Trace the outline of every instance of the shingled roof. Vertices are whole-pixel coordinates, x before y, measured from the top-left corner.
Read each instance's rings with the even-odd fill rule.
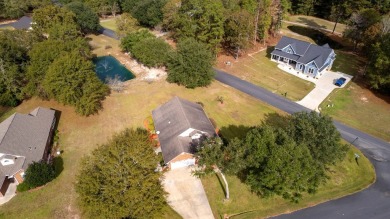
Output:
[[[271,53],[276,55],[285,57],[300,63],[307,64],[314,61],[315,65],[319,68],[323,67],[326,61],[329,56],[333,51],[327,44],[320,46],[296,39],[285,36],[283,36],[275,47],[275,50]],[[290,45],[294,51],[296,55],[290,54],[280,51]],[[301,57],[296,56],[298,55]]]
[[[33,161],[37,162],[41,160],[43,157],[53,123],[55,116],[55,112],[54,110],[38,107],[29,114],[24,114],[16,113],[11,116],[0,124],[0,153],[5,154],[25,157],[25,161],[23,165],[23,169],[26,169]]]
[[[152,111],[155,129],[158,133],[158,137],[161,147],[162,153],[165,163],[169,162],[177,156],[183,153],[193,153],[193,147],[198,143],[190,137],[186,136],[184,137],[178,136],[190,128],[200,131],[208,137],[216,135],[214,127],[205,113],[202,107],[198,104],[177,97],[171,98],[171,100]]]

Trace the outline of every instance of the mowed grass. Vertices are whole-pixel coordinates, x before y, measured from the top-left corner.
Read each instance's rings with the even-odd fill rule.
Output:
[[[110,29],[114,31],[117,31],[116,19],[114,18],[110,18],[108,19],[101,19],[100,21],[100,25],[104,27],[105,28]]]
[[[310,26],[316,28],[324,28],[329,30],[332,31],[334,27],[334,22],[319,18],[310,16],[298,15],[293,15],[295,16],[290,16],[288,17],[288,21],[299,23]],[[343,33],[346,28],[346,25],[344,24],[338,23],[336,27],[335,31],[339,33]]]
[[[277,63],[271,61],[267,56],[266,49],[262,51],[244,58],[241,58],[236,61],[232,62],[232,66],[225,66],[221,69],[226,71],[243,79],[265,88],[271,91],[276,94],[283,95],[287,92],[287,98],[296,101],[300,100],[306,95],[314,88],[314,84],[289,74],[283,71],[277,67]]]
[[[334,90],[320,106],[322,110],[320,111],[323,113],[331,116],[335,119],[358,129],[390,142],[390,98],[385,96],[381,96],[354,82],[351,82],[346,88]]]
[[[222,218],[226,214],[230,216],[237,215],[231,218],[240,219],[246,219],[263,218],[294,211],[303,208],[313,206],[331,199],[335,199],[361,190],[375,181],[375,173],[372,165],[366,157],[352,145],[344,160],[335,166],[330,168],[329,174],[330,180],[324,185],[320,186],[316,194],[305,194],[302,199],[298,204],[292,203],[279,197],[262,198],[251,192],[249,187],[243,183],[236,176],[227,176],[227,180],[229,184],[230,194],[230,201],[224,201],[224,192],[219,179],[217,175],[210,175],[202,179],[203,184],[210,204],[214,214],[215,218]],[[357,152],[360,156],[357,164],[354,157]]]
[[[142,127],[144,119],[151,115],[151,111],[176,95],[194,102],[202,102],[209,117],[215,120],[219,127],[242,124],[249,126],[259,124],[265,114],[278,111],[273,108],[264,104],[257,100],[216,82],[206,88],[188,89],[163,81],[155,82],[150,84],[142,81],[135,80],[130,82],[126,91],[122,93],[112,93],[104,102],[104,109],[99,114],[88,117],[84,117],[77,115],[72,107],[63,105],[53,101],[44,101],[34,98],[24,102],[15,109],[8,109],[5,113],[14,112],[27,113],[39,106],[52,108],[60,111],[59,130],[60,137],[59,148],[64,151],[62,155],[64,163],[64,169],[59,177],[42,188],[31,192],[20,193],[8,203],[0,207],[3,216],[7,218],[74,218],[83,217],[82,213],[77,202],[77,196],[74,185],[78,171],[81,157],[88,154],[100,144],[104,143],[115,133],[129,127]],[[216,100],[216,96],[223,96],[225,100],[223,106]],[[170,210],[164,218],[176,218]]]

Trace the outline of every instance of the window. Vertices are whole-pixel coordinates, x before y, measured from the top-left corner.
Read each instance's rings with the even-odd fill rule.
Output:
[[[288,48],[287,53],[290,53],[291,55],[292,52],[290,48],[289,50]]]
[[[309,68],[308,73],[313,74],[314,73],[314,69],[313,68]]]
[[[303,65],[300,65],[299,68],[301,71],[303,69]]]

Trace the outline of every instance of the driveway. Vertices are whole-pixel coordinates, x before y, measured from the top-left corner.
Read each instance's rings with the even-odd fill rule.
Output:
[[[345,83],[343,84],[341,88],[342,88],[352,79],[352,76],[339,72],[326,71],[319,79],[318,79],[314,82],[315,84],[315,88],[300,101],[296,102],[312,110],[319,112],[319,111],[318,107],[334,89],[339,88],[338,86],[334,85],[334,84],[338,78],[343,77],[347,79]]]
[[[191,172],[191,168],[186,167],[168,171],[164,175],[163,186],[165,191],[169,193],[167,199],[168,204],[185,219],[214,219],[214,217],[202,184],[199,178],[192,176]]]
[[[0,205],[2,205],[6,203],[10,200],[16,195],[16,191],[17,183],[15,182],[9,185],[8,189],[3,197],[0,197]]]

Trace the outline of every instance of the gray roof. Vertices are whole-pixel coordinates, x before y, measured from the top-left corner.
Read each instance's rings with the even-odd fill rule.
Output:
[[[158,137],[165,163],[169,162],[177,156],[183,153],[193,153],[194,146],[199,143],[188,136],[184,137],[178,136],[190,128],[203,132],[203,134],[210,137],[216,135],[214,127],[205,113],[201,105],[176,97],[175,97],[166,103],[153,110],[152,114],[154,122],[155,130],[159,132]],[[193,132],[190,135],[197,133]]]
[[[22,167],[25,161],[25,157],[19,156],[7,155],[3,155],[1,156],[0,157],[0,161],[5,159],[12,160],[13,162],[13,164],[4,165],[0,162],[0,171],[1,172],[6,176],[12,176],[18,172]]]
[[[10,25],[16,29],[29,29],[31,27],[32,19],[30,17],[24,16],[21,18],[16,22]]]
[[[29,114],[22,114],[16,113],[11,116],[0,124],[0,153],[18,156],[22,156],[26,159],[23,165],[24,170],[34,161],[38,163],[43,157],[53,122],[55,118],[55,111],[50,109],[38,107]]]
[[[284,36],[283,36],[275,47],[275,49],[277,49],[281,50],[289,45],[291,45],[291,46],[296,54],[301,55],[301,56],[304,55],[311,44],[307,42]]]
[[[328,57],[333,53],[333,49],[330,48],[328,44],[320,46],[296,39],[284,36],[283,36],[276,46],[274,51],[270,54],[274,54],[285,57],[303,64],[307,64],[314,61],[318,68],[322,68],[324,65]],[[288,46],[290,44],[295,53],[302,56],[298,58],[294,55],[286,53],[280,50]]]

